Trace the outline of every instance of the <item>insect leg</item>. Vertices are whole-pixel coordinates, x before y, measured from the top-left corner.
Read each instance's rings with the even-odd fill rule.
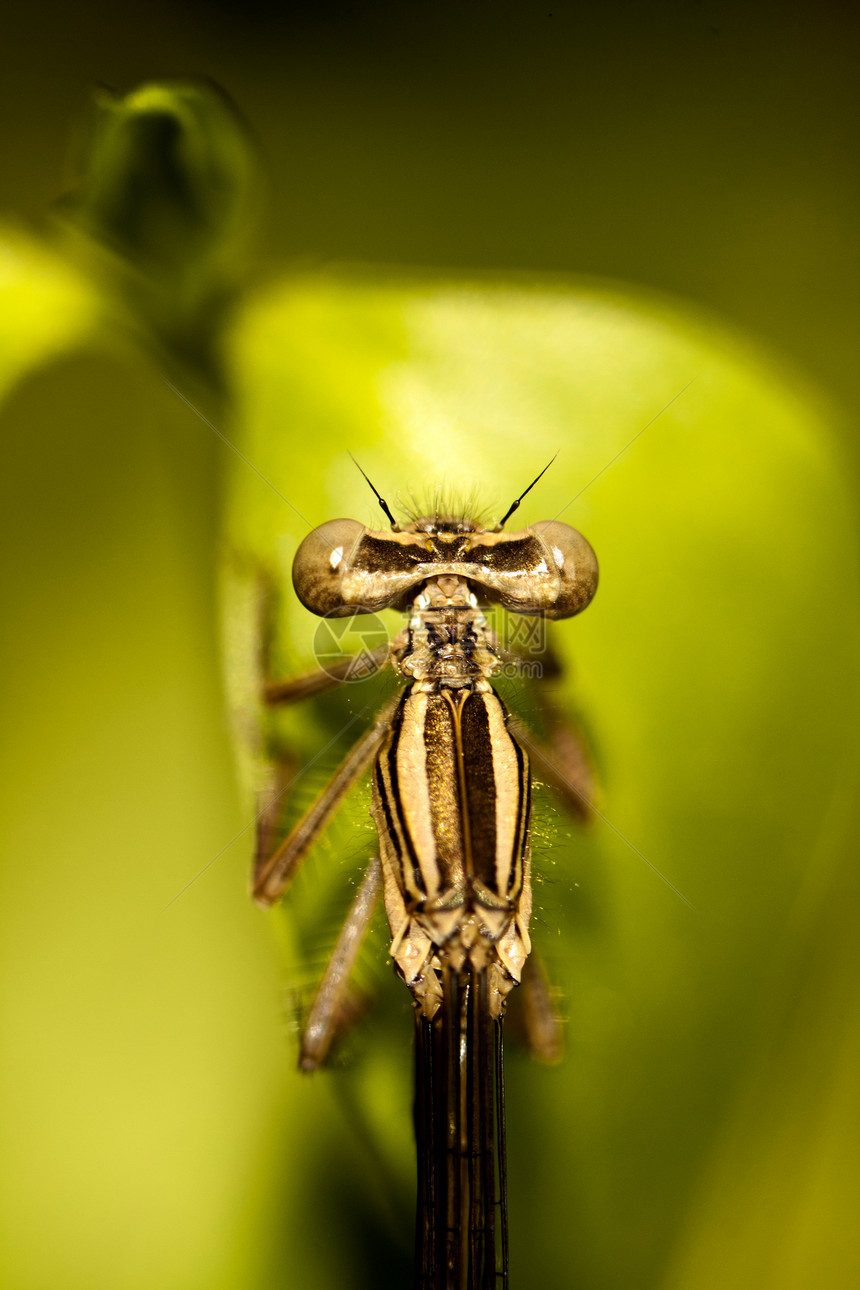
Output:
[[[329,822],[345,796],[371,763],[386,733],[388,723],[394,704],[386,704],[378,715],[374,725],[364,733],[350,750],[322,792],[275,851],[257,866],[253,879],[252,894],[258,904],[266,908],[280,898],[303,860]]]
[[[381,888],[381,867],[378,857],[373,857],[353,900],[335,946],[317,990],[302,1032],[299,1067],[306,1072],[314,1071],[325,1059],[333,1043],[351,1025],[357,1010],[351,1002],[349,980],[366,933],[377,905]]]
[[[346,681],[361,680],[381,669],[390,660],[388,643],[357,655],[349,655],[327,663],[326,668],[318,667],[284,678],[274,678],[272,674],[272,656],[277,615],[278,586],[274,578],[264,570],[257,574],[257,599],[256,610],[258,638],[258,660],[262,700],[268,706],[286,705],[322,694]]]
[[[299,768],[295,760],[283,751],[273,757],[266,771],[266,782],[257,794],[256,832],[253,871],[255,876],[274,850],[279,822],[283,815],[289,788],[296,778]]]
[[[508,720],[508,729],[527,752],[537,777],[545,782],[568,810],[583,823],[590,823],[594,808],[595,786],[590,760],[578,732],[567,720],[550,724],[548,740],[540,739],[522,723],[513,718]]]
[[[270,706],[294,703],[323,693],[346,681],[357,681],[373,674],[386,665],[391,655],[388,644],[358,655],[350,655],[326,665],[326,669],[318,668],[279,680],[265,680],[263,688],[263,701]]]
[[[535,947],[525,964],[519,988],[511,996],[508,1009],[508,1021],[514,1037],[524,1045],[532,1057],[545,1064],[554,1064],[562,1060],[564,1045],[562,1027],[553,996],[553,992],[544,966]]]
[[[533,667],[538,665],[540,680],[540,711],[544,734],[539,736],[517,719],[509,720],[509,728],[525,747],[537,771],[569,811],[583,823],[588,823],[592,817],[596,793],[593,765],[585,737],[570,714],[569,706],[561,697],[559,682],[563,675],[564,666],[549,642],[544,640],[540,648],[526,655],[516,651],[505,651],[503,657],[527,675],[534,676]]]

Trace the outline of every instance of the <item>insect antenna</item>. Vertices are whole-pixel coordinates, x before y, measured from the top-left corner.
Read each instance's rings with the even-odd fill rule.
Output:
[[[527,495],[553,463],[558,455],[558,451],[538,475],[511,505],[503,517],[495,527],[494,532],[500,532],[509,518],[516,510],[526,495]]]
[[[392,531],[399,532],[401,528],[392,513],[386,501],[377,490],[352,453],[348,453],[359,471],[362,475],[375,495],[381,508],[391,524]]]

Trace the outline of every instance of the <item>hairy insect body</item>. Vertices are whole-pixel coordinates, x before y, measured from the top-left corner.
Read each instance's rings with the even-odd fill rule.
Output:
[[[399,703],[374,765],[372,813],[379,833],[385,906],[392,935],[391,956],[425,1018],[433,1018],[442,1003],[444,971],[486,970],[491,1016],[501,1017],[506,996],[519,981],[530,947],[528,928],[530,914],[529,845],[530,776],[527,755],[507,730],[507,711],[487,679],[501,666],[494,639],[466,579],[448,574],[428,581],[415,599],[410,623],[391,646],[395,669],[411,682]]]
[[[407,627],[392,643],[392,660],[396,671],[405,678],[413,680],[422,689],[432,692],[441,687],[455,689],[467,687],[486,692],[491,689],[488,678],[501,667],[495,635],[490,629],[467,580],[453,574],[431,579],[413,602],[413,612]]]
[[[506,997],[521,980],[530,951],[530,770],[526,747],[570,808],[583,814],[580,780],[585,754],[558,759],[520,726],[515,728],[491,681],[503,664],[481,605],[497,604],[510,613],[549,619],[568,619],[586,607],[598,586],[597,558],[584,537],[558,519],[536,523],[515,534],[502,531],[531,484],[492,530],[467,517],[433,514],[400,526],[377,493],[392,530],[380,533],[346,517],[326,522],[306,535],[293,560],[293,583],[299,599],[311,613],[331,619],[395,608],[409,617],[388,651],[373,651],[378,666],[388,661],[406,684],[340,763],[329,784],[275,850],[259,845],[253,895],[264,906],[278,899],[345,795],[367,769],[372,768],[372,812],[380,845],[358,889],[314,1001],[302,1041],[301,1068],[319,1067],[350,1012],[349,977],[381,887],[390,928],[392,957],[415,1002],[415,1123],[417,1146],[416,1285],[426,1290],[506,1290],[508,1279],[502,1025]],[[264,686],[268,703],[292,702],[352,677],[353,659],[342,667]],[[268,809],[261,813],[264,839],[271,823]],[[533,991],[541,973],[530,972]]]

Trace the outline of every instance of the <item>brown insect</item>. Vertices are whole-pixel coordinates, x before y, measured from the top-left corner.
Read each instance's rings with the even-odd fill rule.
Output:
[[[502,1026],[508,994],[525,982],[527,1028],[534,1048],[548,1057],[558,1048],[557,1026],[543,974],[530,958],[532,762],[568,808],[586,820],[591,793],[588,760],[577,733],[550,699],[546,742],[540,742],[511,716],[492,686],[504,656],[482,610],[494,603],[513,613],[547,619],[569,618],[587,607],[598,586],[597,561],[585,537],[564,523],[549,520],[508,535],[503,528],[537,478],[491,530],[461,516],[437,515],[399,524],[371,483],[391,528],[373,532],[353,519],[335,519],[313,530],[297,549],[292,580],[300,602],[315,615],[339,617],[397,608],[408,614],[407,624],[391,643],[374,651],[374,666],[390,665],[405,684],[347,755],[322,793],[279,846],[269,849],[277,803],[261,812],[253,890],[256,901],[267,907],[282,896],[295,872],[355,782],[372,767],[372,812],[380,849],[367,868],[303,1028],[300,1065],[310,1071],[322,1063],[345,1020],[348,980],[381,891],[391,934],[390,957],[414,998],[418,1178],[415,1284],[427,1290],[464,1290],[508,1285]],[[316,695],[350,677],[352,658],[336,666],[265,685],[265,702],[280,705]],[[543,672],[558,673],[554,658],[544,649]]]

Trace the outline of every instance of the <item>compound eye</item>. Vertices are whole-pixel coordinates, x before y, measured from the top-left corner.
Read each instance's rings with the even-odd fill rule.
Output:
[[[598,565],[596,556],[591,546],[581,533],[561,521],[550,521],[532,525],[532,530],[547,550],[551,565],[557,571],[560,579],[558,593],[551,605],[547,605],[544,612],[547,617],[557,619],[572,616],[582,611],[590,602],[596,591],[598,583]]]
[[[355,607],[344,604],[341,593],[341,579],[343,570],[349,566],[351,554],[366,528],[355,520],[343,518],[330,521],[315,528],[301,543],[294,558],[292,570],[293,585],[300,601],[311,612],[320,616],[333,615],[349,615],[355,612]]]

